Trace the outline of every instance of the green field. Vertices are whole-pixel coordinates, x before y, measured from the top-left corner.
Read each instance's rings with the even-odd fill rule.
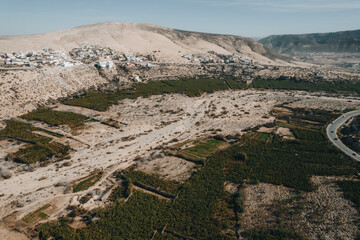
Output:
[[[360,208],[360,182],[358,181],[338,181],[337,183],[341,189],[344,193],[344,197],[348,199],[354,203],[359,210]]]
[[[28,163],[44,162],[54,156],[58,158],[62,158],[68,155],[70,149],[69,147],[53,141],[52,138],[43,136],[33,132],[41,132],[56,137],[62,137],[62,135],[42,129],[34,127],[26,123],[12,120],[7,122],[6,128],[0,131],[0,137],[10,138],[27,143],[26,147],[21,149],[15,153],[8,155],[18,162],[30,164]],[[21,118],[28,120],[35,120],[44,122],[52,126],[67,125],[73,128],[81,126],[88,118],[82,115],[69,112],[64,112],[56,111],[46,108],[42,108],[21,116]]]
[[[128,170],[123,174],[132,182],[136,182],[135,181],[150,187],[172,194],[176,195],[179,190],[180,185],[177,182],[173,181],[168,181],[161,178],[155,175],[149,174],[136,170],[132,168]]]
[[[69,149],[69,147],[55,142],[50,142],[52,143],[41,144],[29,145],[26,147],[19,150],[13,154],[9,155],[12,156],[14,160],[23,163],[30,163],[43,162],[49,159],[54,156],[61,158],[65,157],[68,153]]]
[[[155,81],[147,83],[139,83],[134,85],[132,89],[123,89],[116,92],[108,93],[110,92],[89,92],[82,96],[75,96],[71,99],[64,101],[64,104],[78,106],[101,111],[106,111],[111,105],[115,104],[120,100],[130,98],[134,99],[140,97],[147,97],[154,95],[176,93],[185,94],[191,97],[198,96],[205,92],[210,93],[221,90],[227,90],[228,88],[223,79],[182,79],[178,80],[173,80]],[[232,88],[237,89],[243,89],[247,88],[246,83],[240,83],[232,79],[227,79],[227,81]]]
[[[10,121],[8,122],[7,123],[6,128],[2,130],[0,130],[0,136],[17,139],[19,139],[31,142],[44,143],[44,144],[49,142],[50,140],[51,142],[51,138],[46,137],[33,133],[33,131],[42,131],[41,129],[33,127],[31,125],[18,121]]]
[[[344,156],[334,147],[329,143],[326,136],[323,131],[314,129],[309,124],[309,128],[302,126],[300,127],[290,124],[285,125],[290,128],[297,140],[291,140],[283,141],[280,137],[276,136],[268,141],[263,141],[267,138],[260,136],[244,137],[241,145],[236,145],[227,149],[233,152],[234,157],[230,162],[227,175],[230,181],[240,183],[247,181],[253,182],[258,181],[282,185],[298,190],[307,191],[311,191],[314,189],[309,178],[313,175],[353,175],[356,171],[356,167],[348,158]],[[327,112],[314,112],[312,118],[317,119],[324,118],[324,122],[329,121],[334,117],[333,113]],[[298,109],[292,109],[295,111],[302,111]],[[243,160],[246,155],[246,161]]]
[[[186,159],[197,162],[204,163],[207,157],[208,157],[219,149],[219,147],[226,145],[225,141],[221,141],[216,139],[211,138],[206,140],[196,141],[194,142],[194,146],[178,151],[178,155]]]
[[[111,193],[110,197],[109,195],[109,200],[113,202],[129,197],[129,196],[131,192],[131,185],[130,181],[123,181],[121,185],[116,187]]]
[[[283,77],[284,78],[272,79],[264,79],[258,78],[253,81],[254,88],[271,89],[294,90],[317,91],[321,91],[341,93],[360,93],[360,81],[352,81],[338,80],[331,82],[321,81],[317,82],[313,82]]]
[[[266,133],[256,133],[254,136],[255,139],[262,141],[267,141],[271,136],[270,134]]]
[[[48,217],[48,215],[43,212],[45,210],[51,206],[50,204],[46,204],[46,205],[31,213],[25,216],[22,220],[27,223],[33,223],[37,221],[47,219]]]
[[[85,121],[89,118],[80,114],[69,112],[56,111],[46,108],[41,108],[21,116],[21,118],[28,120],[35,120],[47,123],[48,125],[53,126],[67,125],[72,128],[78,127],[78,126],[82,125],[84,121]]]
[[[100,180],[102,176],[102,172],[100,171],[101,172],[96,172],[92,174],[91,174],[83,180],[73,186],[73,192],[77,192],[81,191],[86,190],[90,187],[94,185],[96,182]]]
[[[129,98],[134,99],[140,97],[148,97],[152,95],[156,95],[176,93],[185,94],[191,97],[199,96],[203,93],[211,93],[217,91],[229,89],[228,84],[233,89],[246,89],[248,88],[247,84],[230,78],[224,79],[211,79],[201,78],[199,79],[190,79],[170,80],[156,81],[145,83],[138,83],[133,85],[131,89],[121,89],[114,92],[88,92],[81,96],[76,95],[71,98],[64,101],[64,104],[78,106],[92,109],[100,111],[105,111],[112,105],[117,104],[118,101]],[[360,93],[360,82],[354,81],[337,80],[332,82],[320,81],[322,82],[313,82],[284,77],[276,79],[266,79],[256,78],[253,82],[254,88],[267,89],[297,90],[314,91],[321,91],[341,93]]]
[[[28,163],[43,162],[54,156],[61,158],[66,156],[70,150],[69,147],[55,142],[51,142],[51,138],[46,137],[33,133],[35,131],[43,132],[48,133],[48,132],[38,128],[33,127],[25,123],[17,121],[9,121],[6,126],[6,128],[0,131],[0,136],[3,137],[15,139],[27,143],[26,147],[21,149],[13,154],[9,154],[15,161],[23,163]]]

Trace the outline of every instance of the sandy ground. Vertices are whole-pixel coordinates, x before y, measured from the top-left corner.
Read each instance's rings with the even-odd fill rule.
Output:
[[[196,169],[196,164],[177,157],[169,156],[160,156],[158,157],[153,157],[145,158],[140,161],[136,164],[138,170],[146,172],[146,173],[155,174],[165,178],[165,179],[172,180],[179,182],[185,182],[191,175]]]
[[[2,240],[23,240],[30,239],[27,236],[21,233],[15,231],[9,230],[5,228],[2,228],[1,224],[0,226],[0,235]]]
[[[285,102],[290,102],[295,99],[295,104],[314,107],[313,103],[324,108],[341,109],[352,107],[358,108],[360,101],[335,98],[320,96],[314,96],[300,92],[277,92],[245,90],[247,91],[225,91],[208,94],[193,98],[177,94],[124,100],[113,106],[106,112],[99,112],[77,107],[72,107],[59,104],[56,110],[69,110],[104,120],[111,118],[121,123],[122,127],[118,129],[96,122],[87,123],[85,128],[76,135],[72,135],[71,130],[65,127],[50,128],[43,124],[34,124],[61,133],[72,138],[63,138],[64,143],[68,141],[75,150],[71,152],[71,159],[57,163],[52,163],[44,167],[31,168],[19,166],[12,167],[13,176],[9,179],[0,179],[0,219],[16,211],[15,218],[20,219],[41,206],[58,199],[49,218],[54,219],[63,213],[65,207],[87,193],[91,193],[93,197],[86,205],[87,209],[103,206],[104,202],[99,201],[105,189],[112,185],[111,175],[116,171],[137,163],[134,159],[147,159],[137,165],[143,169],[154,171],[160,167],[160,174],[170,170],[169,178],[183,180],[179,175],[189,175],[193,166],[173,158],[150,158],[151,154],[157,153],[154,149],[159,146],[171,145],[170,141],[177,138],[180,142],[214,134],[233,135],[240,133],[245,129],[275,120],[270,115],[270,111],[275,105]],[[86,191],[77,193],[68,192],[68,188],[71,183],[90,174],[95,169],[100,169],[104,171],[104,176],[100,181]],[[6,146],[19,147],[7,142],[2,142],[2,156],[8,150]],[[8,168],[13,163],[0,160],[0,167]]]

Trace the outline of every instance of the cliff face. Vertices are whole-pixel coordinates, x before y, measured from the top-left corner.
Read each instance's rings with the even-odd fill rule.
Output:
[[[35,109],[38,104],[43,104],[49,101],[49,100],[67,96],[76,92],[82,89],[87,89],[94,86],[98,86],[107,82],[104,78],[100,77],[97,68],[85,65],[82,65],[69,68],[46,68],[30,70],[0,70],[0,121],[11,118]]]
[[[329,33],[313,34],[289,35],[278,35],[270,36],[266,38],[259,40],[260,43],[281,53],[292,55],[297,53],[318,52],[324,52],[347,53],[360,53],[360,30],[353,31],[349,31]]]

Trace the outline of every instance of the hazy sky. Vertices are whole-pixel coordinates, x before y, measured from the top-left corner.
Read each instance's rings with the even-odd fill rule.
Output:
[[[71,28],[76,26],[110,21],[148,23],[174,28],[187,30],[240,35],[251,37],[261,37],[273,34],[324,32],[360,29],[360,0],[134,0],[37,0],[0,0],[0,35],[15,35],[47,32]]]

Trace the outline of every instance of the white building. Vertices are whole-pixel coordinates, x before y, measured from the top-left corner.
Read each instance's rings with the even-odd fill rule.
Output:
[[[141,82],[141,80],[139,76],[135,76],[135,81],[137,82]]]
[[[103,68],[112,68],[114,64],[113,61],[100,61],[96,64],[100,67]]]
[[[69,67],[74,66],[74,64],[70,62],[62,62],[61,65],[61,67]]]
[[[112,68],[114,64],[113,61],[107,61],[106,67],[108,68]]]
[[[38,65],[38,64],[34,62],[31,62],[27,63],[27,66],[30,67],[37,67]]]

